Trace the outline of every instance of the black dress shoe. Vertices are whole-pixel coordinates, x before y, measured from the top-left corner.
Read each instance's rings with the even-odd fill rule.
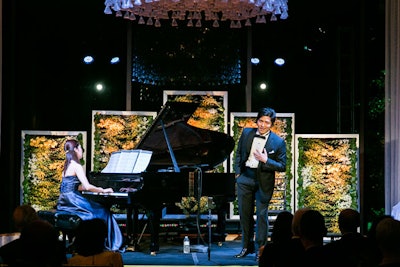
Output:
[[[241,258],[245,257],[249,254],[250,254],[254,253],[254,247],[253,249],[249,248],[243,248],[240,253],[234,256],[236,258]]]
[[[259,262],[261,256],[263,252],[265,246],[261,246],[258,251],[258,253],[256,253],[255,261],[258,262]]]
[[[242,258],[248,255],[249,253],[247,249],[248,248],[243,248],[240,253],[235,255],[234,257],[237,258]]]

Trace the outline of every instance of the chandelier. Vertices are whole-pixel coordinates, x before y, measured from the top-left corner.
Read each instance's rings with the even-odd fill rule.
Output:
[[[288,9],[287,0],[105,0],[105,14],[113,14],[113,10],[117,17],[122,17],[133,21],[136,20],[138,24],[154,25],[156,27],[161,27],[161,20],[170,20],[173,27],[178,27],[178,21],[185,21],[188,27],[202,27],[202,21],[211,21],[213,27],[219,27],[220,22],[225,21],[230,21],[230,28],[241,28],[243,21],[245,26],[251,26],[251,19],[254,18],[256,23],[266,23],[266,16],[270,16],[270,21],[275,21],[279,18],[285,20],[288,16]]]

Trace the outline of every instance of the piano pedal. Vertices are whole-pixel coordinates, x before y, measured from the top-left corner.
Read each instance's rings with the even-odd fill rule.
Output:
[[[137,251],[134,246],[127,246],[125,250],[127,252],[133,252]]]
[[[159,250],[159,245],[155,243],[151,243],[150,246],[150,255],[155,256],[156,256],[156,255]]]
[[[140,251],[140,245],[136,243],[132,242],[127,245],[126,246],[126,251],[132,252],[139,251]]]

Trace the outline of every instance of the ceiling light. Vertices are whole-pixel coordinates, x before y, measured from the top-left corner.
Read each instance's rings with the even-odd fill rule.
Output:
[[[268,86],[266,82],[262,82],[261,84],[260,82],[259,88],[262,90],[266,90]]]
[[[213,21],[213,27],[219,27],[219,22],[229,20],[231,28],[241,28],[241,21],[245,21],[245,26],[251,26],[250,19],[255,18],[256,23],[266,23],[266,16],[271,16],[270,21],[275,21],[278,17],[285,20],[288,16],[288,0],[243,0],[239,1],[233,0],[136,0],[106,0],[104,14],[111,14],[115,11],[115,16],[131,20],[136,20],[135,16],[138,16],[138,24],[154,25],[156,28],[161,26],[160,20],[170,20],[172,26],[178,26],[178,21],[186,21],[185,25],[200,27],[202,26],[202,21]],[[145,17],[147,22],[143,21]]]
[[[94,58],[91,56],[85,56],[83,60],[85,64],[90,64],[94,62]]]
[[[118,57],[113,57],[112,59],[111,57],[110,63],[112,64],[116,64],[120,62],[120,58]]]
[[[95,87],[97,91],[101,91],[105,88],[104,87],[102,83],[97,83],[95,86]]]
[[[259,58],[251,58],[251,63],[255,65],[259,64],[260,62]]]
[[[276,58],[274,62],[276,65],[281,66],[285,64],[285,60],[282,58]]]

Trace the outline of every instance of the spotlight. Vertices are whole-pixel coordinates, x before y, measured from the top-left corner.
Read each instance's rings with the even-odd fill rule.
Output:
[[[85,64],[90,64],[94,62],[94,58],[91,56],[85,56],[83,60]]]
[[[95,87],[97,91],[101,91],[105,88],[104,87],[102,83],[97,83],[95,86]]]
[[[259,58],[251,58],[251,63],[255,65],[259,64],[260,62]]]
[[[285,64],[285,60],[282,58],[279,58],[275,59],[274,63],[279,66],[281,66]]]
[[[116,64],[120,62],[120,58],[118,57],[113,57],[112,59],[111,57],[110,64]]]
[[[268,86],[266,82],[262,82],[259,86],[260,89],[262,90],[266,90]]]

